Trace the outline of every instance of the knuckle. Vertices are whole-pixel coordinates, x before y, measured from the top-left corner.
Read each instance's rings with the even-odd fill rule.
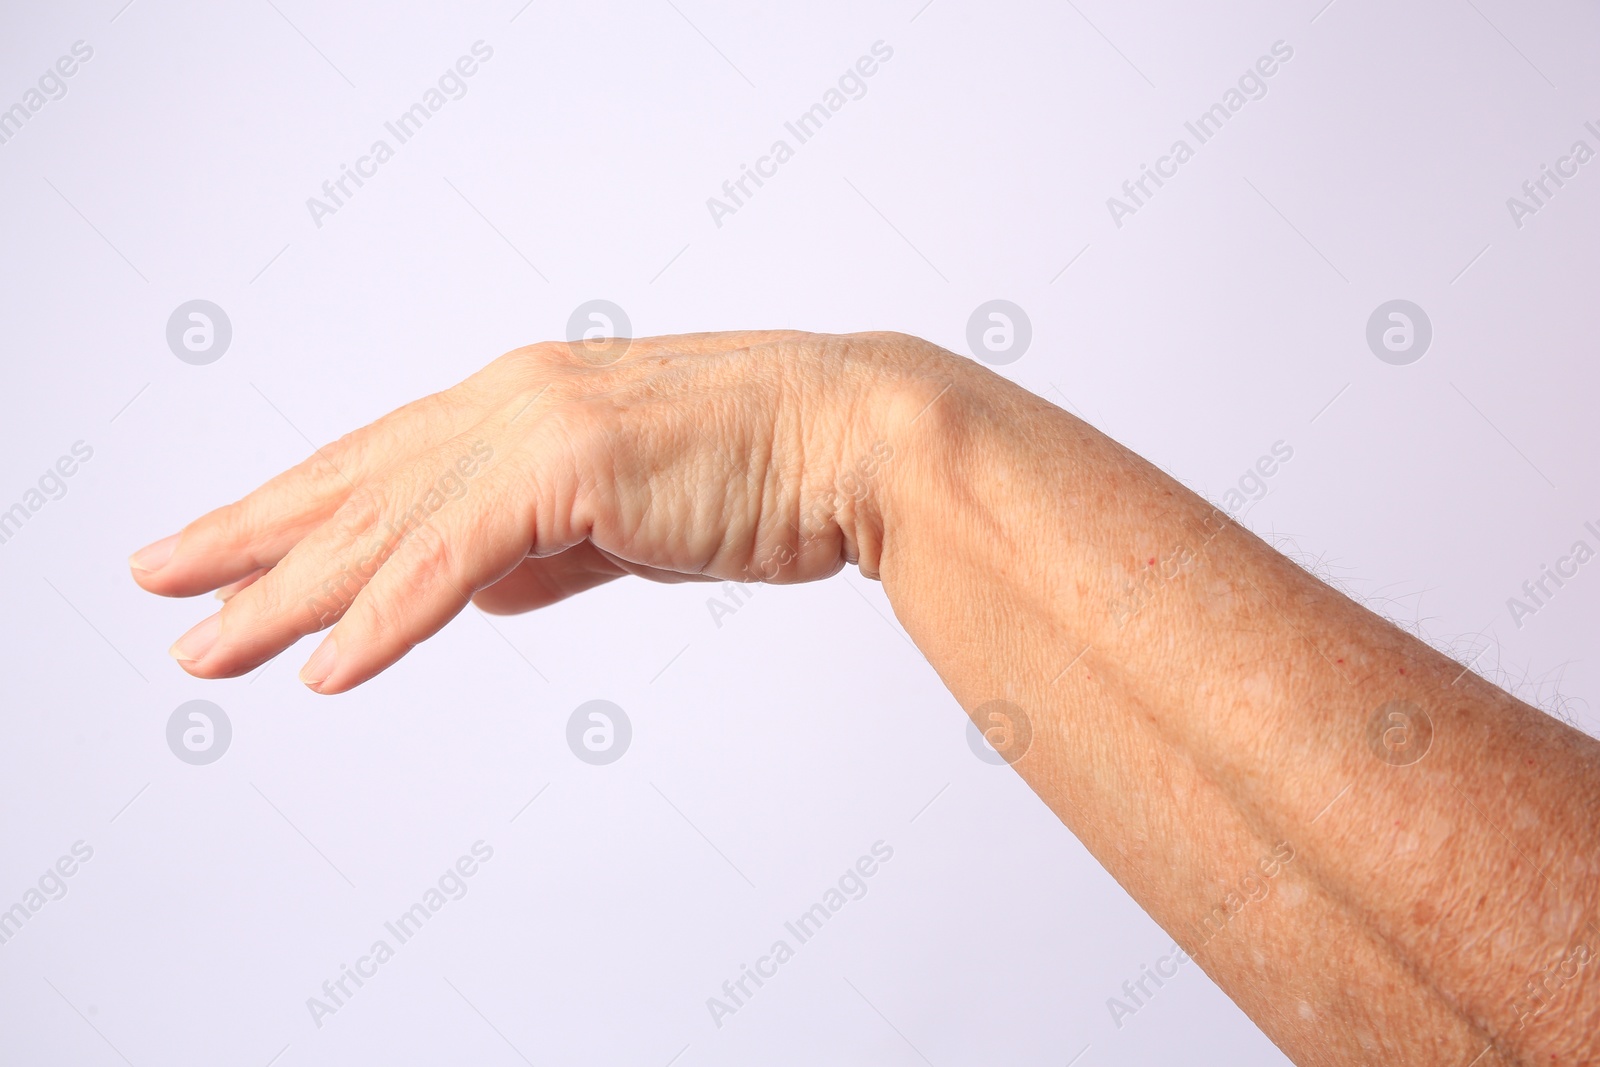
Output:
[[[211,513],[195,524],[195,533],[202,535],[207,545],[228,546],[248,543],[259,531],[264,510],[259,504],[257,494],[253,493]]]
[[[341,625],[341,630],[347,632],[352,629],[368,637],[379,637],[386,643],[400,639],[408,648],[414,643],[404,635],[405,609],[403,599],[382,595],[375,588],[369,588],[354,604]]]
[[[385,643],[399,643],[408,648],[416,643],[417,620],[408,593],[426,591],[439,583],[459,589],[459,581],[455,571],[456,554],[448,536],[433,523],[424,521],[409,530],[387,559],[377,577],[363,588],[359,596],[354,598],[343,626],[356,628],[359,632],[379,638]]]
[[[253,494],[214,513],[205,520],[206,531],[204,544],[240,556],[253,570],[276,564],[279,554],[272,548],[293,538],[301,526],[300,517],[262,496]]]
[[[495,372],[523,381],[543,378],[562,362],[565,355],[565,347],[555,342],[541,342],[523,346],[505,353],[492,362],[491,367]]]
[[[276,540],[286,525],[286,518],[281,507],[275,507],[271,495],[263,487],[206,515],[196,522],[188,536],[205,551],[247,554],[252,566],[262,566],[262,560],[254,553],[262,541]]]
[[[547,444],[553,443],[583,468],[587,468],[592,460],[608,448],[616,420],[608,405],[589,398],[559,402],[542,417],[540,427],[541,435]]]
[[[426,521],[413,528],[391,558],[390,565],[396,566],[399,572],[396,577],[410,587],[429,585],[442,580],[454,582],[453,562],[454,554],[449,537],[434,524]]]
[[[332,443],[323,446],[274,481],[293,487],[302,494],[319,499],[342,493],[348,488],[349,480],[345,472],[358,466],[365,443],[366,429],[362,428],[345,434]]]
[[[304,591],[298,602],[283,602],[280,610],[292,615],[295,627],[302,634],[320,631],[342,618],[355,600],[359,587],[346,572],[341,571],[323,579],[320,584]],[[280,594],[275,598],[281,602],[283,598]]]
[[[540,402],[548,416],[570,416],[575,409],[581,408],[592,394],[594,383],[571,373],[550,378],[541,391]]]
[[[342,606],[342,626],[389,643],[402,643],[408,648],[417,641],[411,635],[417,624],[405,593],[409,590],[425,590],[435,584],[459,585],[453,570],[456,556],[448,538],[434,523],[421,522],[406,532],[379,569],[378,575]]]
[[[271,631],[298,637],[325,628],[342,615],[353,598],[353,592],[341,581],[342,575],[330,576],[318,585],[303,589],[295,589],[278,573],[269,573],[260,580],[242,590],[225,604],[222,610],[225,628],[232,632],[255,634]]]
[[[360,485],[351,491],[343,503],[338,507],[329,521],[332,532],[345,542],[354,542],[381,522],[384,504],[383,495],[370,485]]]

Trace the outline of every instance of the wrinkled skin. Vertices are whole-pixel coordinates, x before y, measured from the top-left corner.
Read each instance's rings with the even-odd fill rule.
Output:
[[[134,576],[148,591],[180,597],[218,589],[227,603],[173,646],[183,669],[203,679],[242,674],[307,634],[332,627],[300,675],[317,692],[341,693],[387,668],[473,601],[492,613],[536,609],[626,573],[656,580],[802,581],[828,577],[850,562],[880,580],[907,633],[983,729],[1000,706],[1032,741],[1005,758],[1175,941],[1156,967],[1195,960],[1285,1052],[1301,1064],[1600,1064],[1600,958],[1600,743],[1524,704],[1315,579],[1148,462],[997,374],[917,339],[895,334],[828,336],[775,331],[634,340],[619,359],[606,345],[541,344],[508,353],[460,385],[395,412],[134,557]]]
[[[599,363],[592,346],[551,343],[514,350],[451,389],[417,401],[338,441],[239,501],[190,523],[160,569],[145,569],[156,555],[134,560],[134,575],[150,592],[184,597],[223,587],[226,605],[174,645],[173,653],[187,672],[208,679],[247,673],[304,635],[337,623],[302,678],[320,693],[344,692],[389,666],[473,601],[487,612],[510,613],[541,607],[626,573],[657,580],[810,580],[831,575],[856,556],[853,515],[835,513],[833,484],[840,459],[870,449],[868,418],[892,381],[914,381],[920,367],[954,358],[914,338],[886,334],[844,338],[789,332],[709,334],[634,340],[620,359]]]

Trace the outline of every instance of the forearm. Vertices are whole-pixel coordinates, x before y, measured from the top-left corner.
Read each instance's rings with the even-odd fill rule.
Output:
[[[222,588],[225,606],[177,641],[172,654],[197,678],[240,676],[313,629],[333,625],[301,676],[327,695],[360,685],[442,627],[472,594],[487,611],[528,611],[620,574],[796,582],[828,576],[849,560],[882,579],[897,613],[964,707],[986,717],[998,706],[1033,725],[1031,746],[1010,751],[1019,772],[1155,918],[1281,1046],[1301,1062],[1594,1063],[1600,1022],[1597,791],[1600,745],[1522,705],[1323,586],[1135,455],[982,367],[903,335],[820,336],[781,331],[634,339],[625,358],[597,364],[565,345],[536,345],[508,353],[465,382],[350,435],[237,502],[136,553],[133,573],[146,589],[177,597]],[[1425,713],[1432,727],[1427,750],[1385,748]]]
[[[1289,1053],[1304,1062],[1351,1062],[1400,1053],[1410,1062],[1469,1062],[1492,1042],[1509,1059],[1576,1062],[1599,1025],[1594,969],[1581,969],[1538,1011],[1523,987],[1582,943],[1600,949],[1594,866],[1599,744],[1513,700],[1326,587],[1146,463],[1060,411],[984,374],[956,373],[954,386],[908,428],[883,485],[881,576],[898,615],[965,708],[1007,699],[1030,716],[1034,741],[1014,766],[1145,907]],[[1387,722],[1368,727],[1388,704],[1405,716],[1427,713],[1434,731],[1424,759],[1406,764],[1418,747],[1379,758]],[[1247,876],[1266,893],[1240,909],[1228,905]]]

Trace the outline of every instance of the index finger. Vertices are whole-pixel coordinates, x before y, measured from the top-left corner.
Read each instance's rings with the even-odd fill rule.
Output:
[[[129,558],[133,577],[142,588],[159,595],[183,597],[207,592],[277,564],[293,546],[328,519],[358,486],[461,431],[476,421],[468,405],[447,392],[434,394],[404,406],[320,449],[296,466],[276,476],[241,499],[203,515],[175,534],[149,545]]]

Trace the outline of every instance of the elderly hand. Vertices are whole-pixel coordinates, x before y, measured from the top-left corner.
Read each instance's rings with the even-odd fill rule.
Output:
[[[323,694],[345,691],[384,670],[472,602],[500,614],[541,607],[625,573],[657,580],[804,581],[831,575],[849,560],[872,570],[881,532],[871,485],[890,452],[889,423],[913,418],[967,362],[913,338],[889,333],[840,337],[784,331],[703,334],[618,341],[537,344],[510,352],[451,389],[412,403],[318,451],[300,465],[133,556],[133,575],[151,593],[185,597],[220,588],[225,605],[178,640],[171,653],[190,674],[208,679],[249,672],[303,635],[334,627],[301,672],[302,681]]]

